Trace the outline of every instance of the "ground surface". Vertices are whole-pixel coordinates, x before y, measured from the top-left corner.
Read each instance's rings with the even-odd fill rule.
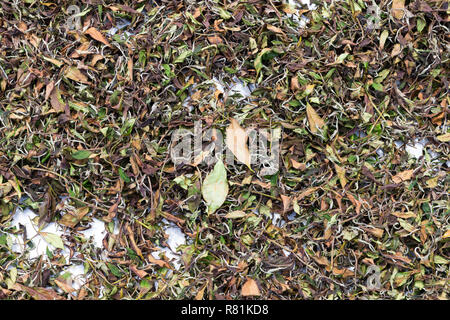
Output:
[[[277,1],[191,1],[57,2],[25,1],[0,1],[0,298],[6,299],[233,299],[237,298],[282,299],[447,299],[449,290],[449,134],[448,130],[449,10],[447,1],[383,1],[374,7],[370,1],[281,2]],[[271,147],[279,140],[279,157],[264,165],[249,161],[249,129],[255,129]],[[181,164],[170,154],[177,142],[171,138],[181,128],[200,136],[200,153]],[[224,141],[230,152],[215,164],[206,160],[222,135],[236,138]],[[71,16],[70,4],[80,9],[78,16]],[[202,134],[193,129],[202,124]]]

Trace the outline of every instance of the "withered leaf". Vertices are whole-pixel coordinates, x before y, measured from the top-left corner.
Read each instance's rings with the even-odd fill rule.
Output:
[[[308,104],[307,103],[306,112],[307,112],[307,116],[311,132],[313,133],[317,133],[319,128],[320,130],[325,124],[325,122],[323,120],[312,107]]]
[[[232,118],[229,126],[226,131],[226,144],[227,146],[239,161],[245,164],[250,167],[251,156],[247,145],[248,137],[246,132],[239,124],[236,120]]]
[[[90,27],[85,33],[89,35],[94,39],[108,46],[110,46],[110,44],[103,34],[95,28],[94,27]]]

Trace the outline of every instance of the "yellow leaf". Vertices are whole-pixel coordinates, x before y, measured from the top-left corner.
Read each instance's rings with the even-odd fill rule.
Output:
[[[445,233],[442,238],[445,239],[445,238],[449,238],[450,236],[450,229],[448,229]]]
[[[401,53],[401,46],[398,42],[397,44],[395,44],[391,53],[391,57],[393,57]]]
[[[242,296],[261,296],[260,291],[257,284],[255,280],[249,278],[243,286],[241,292]]]
[[[347,180],[345,176],[345,169],[341,167],[336,164],[335,165],[335,169],[340,181],[342,188],[344,188],[346,186]]]
[[[435,178],[428,179],[426,182],[428,188],[435,188],[438,184],[439,177],[433,177]]]
[[[236,210],[236,211],[231,212],[225,215],[225,218],[233,219],[234,218],[241,218],[246,216],[246,213],[245,212],[240,210]]]
[[[207,284],[203,285],[203,286],[196,295],[195,300],[202,300],[204,295],[204,292],[206,288]]]
[[[250,168],[250,162],[251,158],[249,150],[247,146],[248,135],[235,119],[232,118],[229,126],[226,131],[226,144],[227,146],[239,161],[245,164]]]
[[[437,139],[442,142],[449,142],[450,140],[450,133],[448,133],[441,135],[437,136]]]
[[[412,170],[406,170],[399,173],[392,178],[393,182],[398,184],[399,183],[410,180],[413,174],[414,170],[410,169]]]
[[[308,104],[307,105],[306,109],[308,121],[310,126],[310,129],[312,133],[316,133],[318,132],[318,128],[322,128],[325,124],[325,122],[323,120],[312,107]]]
[[[405,219],[407,218],[411,218],[416,216],[416,214],[415,213],[410,211],[406,212],[402,212],[396,211],[397,212],[392,212],[391,214],[397,217]]]

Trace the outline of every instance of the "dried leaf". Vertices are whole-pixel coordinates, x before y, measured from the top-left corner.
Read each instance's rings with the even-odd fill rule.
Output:
[[[38,300],[65,300],[65,298],[61,296],[58,295],[54,290],[50,289],[37,287],[33,288],[20,284],[16,284],[17,288],[22,290],[28,293],[33,299]]]
[[[404,212],[394,211],[396,212],[392,212],[391,214],[397,217],[406,219],[407,218],[412,218],[416,217],[416,215],[415,213],[410,211],[408,212]]]
[[[312,107],[308,104],[307,105],[306,109],[308,121],[310,126],[310,129],[312,133],[317,133],[318,131],[318,129],[322,128],[325,124],[325,122],[323,120]]]
[[[440,135],[436,137],[439,141],[444,142],[449,142],[450,140],[450,133],[445,133],[447,134]]]
[[[260,296],[261,294],[256,281],[250,278],[249,277],[243,286],[241,292],[242,296]]]
[[[235,119],[231,119],[231,122],[226,131],[226,144],[227,146],[239,161],[245,164],[250,167],[251,156],[247,145],[248,137],[247,133],[245,131],[239,124]]]
[[[225,215],[224,217],[230,219],[242,218],[247,216],[247,215],[244,211],[238,210],[234,211],[233,211]]]
[[[335,163],[335,169],[340,181],[342,188],[346,188],[345,187],[347,183],[347,180],[345,174],[345,169],[339,166]]]
[[[80,83],[89,84],[88,78],[77,68],[73,66],[66,69],[65,76],[70,79]]]
[[[94,27],[90,27],[85,33],[89,35],[94,39],[108,46],[111,46],[107,39],[106,39],[102,33],[95,28]]]
[[[399,183],[410,180],[414,172],[414,170],[410,169],[412,170],[406,170],[399,173],[393,177],[392,178],[393,182],[398,184]]]
[[[392,5],[391,14],[397,19],[402,19],[404,15],[405,4],[405,0],[394,0],[392,1]]]

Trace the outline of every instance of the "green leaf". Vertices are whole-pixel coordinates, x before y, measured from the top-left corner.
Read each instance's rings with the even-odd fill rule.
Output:
[[[386,69],[382,70],[382,71],[378,73],[378,77],[374,80],[376,83],[382,83],[389,73],[390,71],[389,69]]]
[[[182,53],[175,59],[174,63],[182,63],[186,58],[192,54],[192,52],[190,51],[185,51]]]
[[[233,16],[230,13],[222,8],[218,7],[220,8],[218,8],[219,14],[223,20],[224,19],[227,20],[231,18]]]
[[[64,245],[62,240],[60,236],[56,234],[44,232],[40,232],[41,236],[43,237],[45,241],[56,248],[64,249]]]
[[[344,53],[342,54],[337,58],[336,63],[342,63],[346,58],[349,54],[350,53]]]
[[[186,190],[188,190],[189,185],[191,184],[189,180],[183,175],[182,175],[175,178],[174,181],[176,183],[181,187]]]
[[[219,160],[214,167],[213,171],[209,174],[208,174],[203,183],[202,189],[202,193],[203,197],[206,202],[208,209],[208,214],[214,213],[224,202],[228,194],[228,188],[227,175],[225,167],[222,161],[223,160]]]
[[[261,70],[263,65],[262,63],[262,59],[263,55],[264,55],[272,50],[271,48],[264,48],[257,56],[254,62],[254,65],[258,75],[260,71]]]
[[[382,92],[384,91],[383,85],[379,83],[375,82],[373,84],[372,82],[372,87],[376,90]]]
[[[439,264],[447,264],[450,262],[445,258],[443,257],[438,255],[434,255],[434,263]]]
[[[91,155],[91,152],[86,150],[79,150],[72,153],[72,157],[77,160],[81,160],[86,159]]]
[[[418,32],[422,32],[422,31],[426,25],[426,21],[424,19],[420,18],[417,21],[417,28]]]
[[[120,178],[125,182],[127,183],[131,182],[130,178],[129,178],[121,167],[120,166],[118,170]]]
[[[110,270],[113,274],[114,275],[117,277],[121,277],[123,275],[119,268],[118,268],[114,265],[110,263],[107,263],[107,265]]]

